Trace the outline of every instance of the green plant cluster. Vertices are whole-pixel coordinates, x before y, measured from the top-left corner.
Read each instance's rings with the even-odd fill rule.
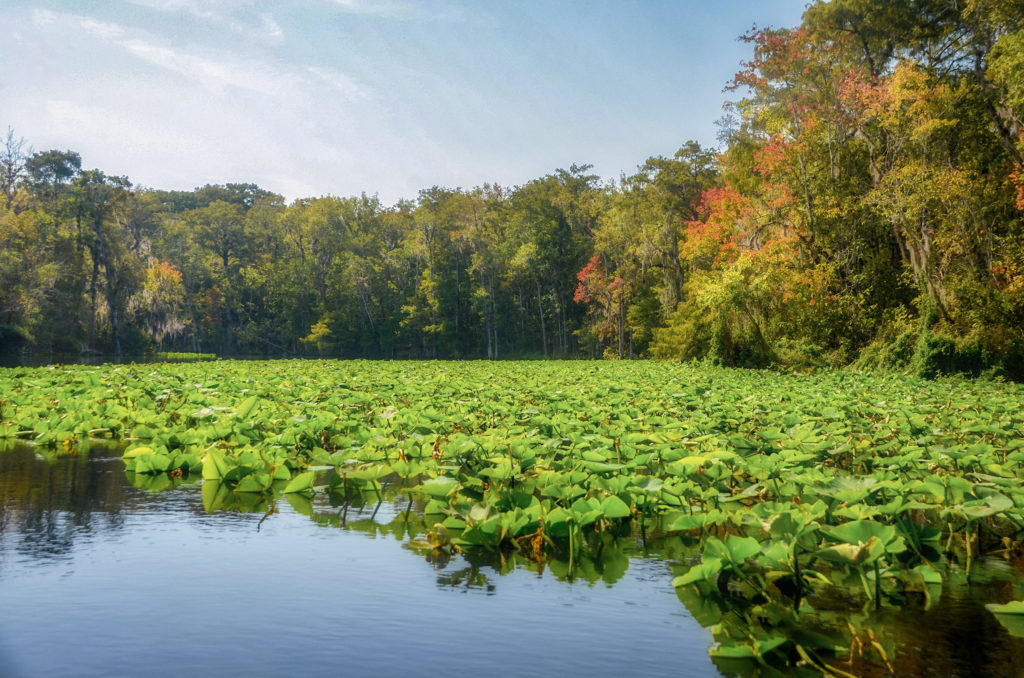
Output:
[[[180,352],[162,352],[155,353],[155,357],[163,361],[190,361],[213,360],[217,358],[216,354],[212,353]]]
[[[674,584],[715,606],[713,656],[775,665],[802,664],[826,671],[835,657],[850,653],[850,637],[825,634],[808,621],[817,613],[809,601],[841,588],[862,609],[901,606],[916,595],[932,596],[950,573],[969,574],[980,554],[1019,551],[1024,525],[1024,387],[995,381],[931,380],[846,371],[799,375],[666,363],[216,361],[207,363],[0,370],[0,438],[35,442],[38,448],[70,453],[96,437],[123,440],[126,470],[152,488],[171,486],[173,477],[202,473],[204,498],[214,507],[246,504],[237,498],[326,492],[333,498],[377,495],[389,484],[415,500],[423,527],[408,532],[437,553],[489,551],[535,562],[567,561],[566,575],[598,557],[611,538],[634,532],[682,536],[699,544],[700,559],[689,561]],[[878,646],[876,660],[887,662],[892,651]]]

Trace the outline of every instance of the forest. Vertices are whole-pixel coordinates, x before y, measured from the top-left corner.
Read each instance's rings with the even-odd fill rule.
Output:
[[[796,28],[753,28],[743,36],[751,54],[726,87],[732,94],[715,149],[689,141],[612,182],[578,163],[515,187],[428,188],[389,207],[374,196],[304,198],[291,202],[254,184],[206,185],[189,192],[134,186],[130,178],[88,167],[74,150],[36,151],[10,127],[0,149],[0,354],[109,354],[129,356],[168,350],[235,356],[325,356],[351,358],[628,358],[703,359],[726,365],[804,369],[848,365],[905,370],[925,376],[958,373],[1024,378],[1024,8],[1023,0],[836,0],[812,3]]]

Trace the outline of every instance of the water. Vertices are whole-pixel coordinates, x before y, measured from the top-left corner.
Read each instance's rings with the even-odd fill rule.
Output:
[[[406,506],[388,503],[345,512],[347,523],[362,523],[364,531],[323,526],[279,500],[276,514],[206,513],[198,485],[188,485],[152,495],[128,484],[119,458],[94,452],[92,458],[60,458],[49,464],[24,448],[0,454],[0,677],[29,678],[40,676],[314,676],[463,675],[720,676],[706,650],[712,639],[675,597],[669,565],[655,558],[631,557],[627,572],[613,585],[560,581],[547,571],[540,574],[519,568],[501,576],[495,568],[456,557],[443,565],[429,562],[392,535],[365,531],[366,520],[386,525]],[[312,507],[320,523],[337,523],[340,509],[319,498]]]
[[[645,552],[635,539],[620,540],[629,559],[619,558],[617,567],[573,581],[487,558],[438,560],[412,542],[402,526],[408,503],[400,496],[380,504],[334,506],[321,494],[313,502],[277,500],[274,512],[207,511],[197,481],[155,494],[131,486],[118,454],[94,449],[91,456],[43,458],[30,446],[0,453],[0,678],[217,675],[222,676],[378,676],[438,674],[460,675],[729,676],[736,665],[712,663],[707,651],[712,636],[689,612],[701,616],[701,600],[682,603],[672,587],[671,559],[681,557],[666,542]],[[1024,598],[1024,557],[1008,562],[993,558],[977,561],[970,581],[952,576],[929,606],[916,601],[867,613],[841,597],[811,598],[822,626],[844,629],[849,620],[895,650],[891,669],[870,658],[836,666],[860,676],[1022,676],[1024,640],[1010,636],[983,603]]]

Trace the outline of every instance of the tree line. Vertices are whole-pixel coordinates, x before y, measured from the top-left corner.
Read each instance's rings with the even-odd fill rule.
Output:
[[[810,5],[796,28],[753,29],[743,37],[753,53],[729,85],[736,95],[720,125],[720,149],[687,142],[671,156],[650,158],[633,174],[605,184],[585,165],[573,165],[516,187],[431,188],[389,207],[372,196],[307,198],[291,203],[253,184],[206,185],[191,192],[134,187],[128,178],[85,169],[74,151],[32,152],[10,129],[0,152],[0,351],[139,353],[159,349],[239,355],[319,355],[381,358],[632,357],[705,358],[732,365],[765,366],[867,365],[911,368],[923,374],[993,371],[1020,378],[1024,364],[1024,0],[835,0]]]

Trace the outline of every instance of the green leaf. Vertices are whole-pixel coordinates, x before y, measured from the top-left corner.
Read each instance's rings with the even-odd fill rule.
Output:
[[[673,578],[673,586],[677,588],[702,581],[706,581],[717,576],[722,569],[722,559],[714,557],[704,557],[701,563],[692,567],[683,575]]]
[[[245,399],[239,406],[233,416],[238,420],[243,420],[249,417],[256,407],[259,399],[254,395]]]
[[[725,544],[731,561],[735,563],[740,563],[760,552],[760,545],[758,541],[751,537],[741,537],[731,534],[727,536]]]
[[[229,471],[231,467],[227,463],[223,454],[219,449],[213,448],[208,450],[203,459],[202,466],[203,464],[202,476],[204,480],[218,480],[223,478]]]
[[[445,476],[438,476],[410,489],[425,494],[435,499],[440,499],[447,498],[453,490],[459,486],[458,480]]]
[[[929,565],[921,565],[914,568],[912,571],[920,574],[925,584],[936,585],[941,585],[943,581],[942,575],[936,570]]]
[[[261,492],[265,490],[268,484],[255,474],[249,474],[240,479],[234,489],[237,492]]]
[[[817,556],[828,561],[858,566],[877,560],[885,554],[885,548],[881,541],[873,537],[865,543],[850,544],[846,543],[824,548],[816,552]]]
[[[126,450],[121,457],[126,464],[131,459],[145,455],[153,454],[153,448],[146,446],[141,446]]]
[[[312,489],[315,477],[315,471],[307,471],[297,475],[289,481],[283,490],[284,493],[302,492]]]
[[[1024,601],[1016,601],[1010,601],[1004,604],[997,604],[991,603],[985,605],[986,609],[998,615],[1024,615]]]
[[[601,506],[601,508],[606,518],[615,519],[630,517],[632,514],[630,507],[617,496],[613,495],[605,499]]]
[[[783,636],[770,636],[763,639],[757,639],[754,643],[737,641],[718,644],[709,649],[710,655],[717,658],[728,659],[752,659],[763,656],[785,644],[788,640]]]
[[[995,614],[996,618],[1012,637],[1024,638],[1024,601],[1011,601],[1003,605],[993,604],[988,604],[984,607]]]
[[[843,524],[833,528],[826,533],[828,537],[834,540],[851,544],[865,543],[874,537],[884,544],[893,541],[897,536],[896,527],[870,520],[858,520]]]
[[[166,455],[158,453],[151,454],[138,456],[135,460],[134,471],[137,474],[148,474],[163,473],[167,471],[171,468],[171,459]]]

